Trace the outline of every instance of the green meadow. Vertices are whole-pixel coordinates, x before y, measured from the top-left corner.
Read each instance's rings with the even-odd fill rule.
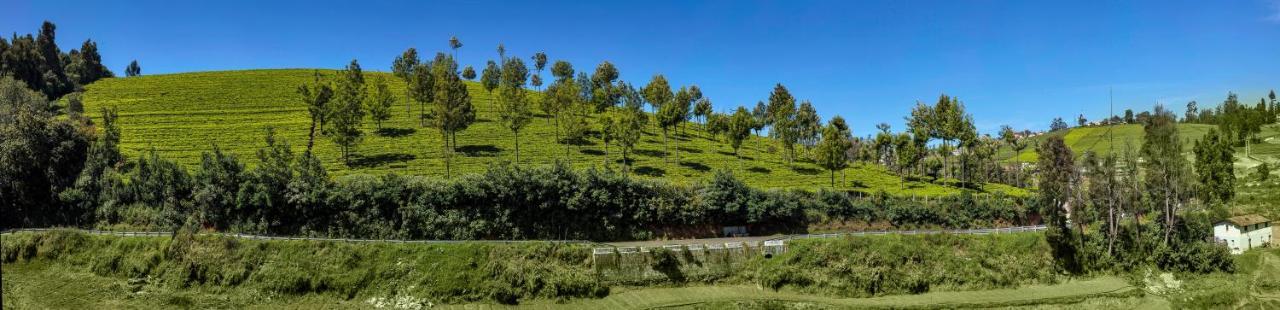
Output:
[[[295,153],[301,153],[306,143],[309,126],[308,113],[295,88],[312,80],[314,69],[279,69],[188,73],[105,79],[89,85],[84,96],[86,113],[97,118],[102,107],[118,108],[123,136],[121,146],[126,156],[139,156],[153,150],[163,156],[193,169],[199,164],[202,154],[216,146],[252,165],[267,129],[272,128],[292,145]],[[686,183],[704,179],[715,169],[729,169],[752,186],[767,188],[794,188],[813,189],[830,186],[829,173],[810,161],[800,160],[789,166],[780,146],[767,137],[751,137],[740,152],[741,160],[735,158],[729,145],[708,134],[699,123],[689,122],[681,134],[670,137],[665,148],[660,130],[650,125],[631,157],[633,172],[637,175]],[[394,173],[445,177],[444,153],[439,130],[418,125],[419,105],[406,102],[404,81],[383,72],[366,72],[367,80],[386,79],[397,100],[390,119],[379,130],[371,120],[364,123],[364,141],[357,146],[349,166],[342,162],[338,147],[327,137],[319,136],[314,151],[333,175]],[[468,82],[468,88],[477,112],[477,121],[458,135],[458,153],[453,163],[455,173],[480,173],[495,161],[514,160],[514,136],[498,122],[497,101],[478,83]],[[579,168],[593,167],[621,168],[621,156],[615,146],[606,147],[594,136],[583,145],[558,144],[553,120],[541,112],[520,134],[520,163],[526,165],[546,165],[562,159]],[[868,192],[884,191],[897,195],[950,195],[961,191],[948,185],[902,179],[880,166],[860,164],[836,173],[840,188]],[[1025,196],[1026,190],[997,184],[987,184],[985,190]],[[321,73],[332,77],[336,71],[321,69]]]

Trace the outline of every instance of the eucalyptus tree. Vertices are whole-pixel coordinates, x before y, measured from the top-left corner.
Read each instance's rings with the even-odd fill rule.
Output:
[[[502,70],[495,61],[489,60],[486,66],[482,71],[481,76],[481,83],[483,87],[492,99],[492,92],[499,87],[502,81]]]
[[[520,58],[508,58],[504,64],[499,94],[501,101],[499,117],[505,127],[512,131],[515,144],[515,163],[519,163],[519,131],[531,121],[531,108],[524,88],[528,75],[528,69]]]
[[[667,104],[664,105],[659,109],[657,117],[658,123],[663,132],[664,140],[664,151],[666,151],[665,147],[668,134],[669,131],[674,131],[686,119],[688,104],[691,97],[687,87],[681,87],[674,95],[672,100]],[[674,139],[676,147],[674,152],[677,164],[679,161],[679,138]]]
[[[449,46],[453,53],[453,56],[456,60],[457,56],[457,50],[462,47],[463,47],[463,43],[455,36],[452,36],[449,40]]]
[[[472,68],[473,67],[469,65],[464,67],[462,71],[462,77],[467,80],[474,80],[477,76],[476,71]]]
[[[630,169],[630,164],[629,155],[639,141],[643,132],[643,128],[647,118],[642,110],[637,106],[625,106],[611,109],[612,116],[607,130],[610,140],[618,145],[622,156],[623,168],[624,177]]]
[[[138,60],[134,60],[126,67],[125,72],[126,77],[135,77],[141,75],[141,69],[137,61]]]
[[[434,62],[431,72],[435,76],[433,109],[434,118],[431,123],[441,132],[445,152],[446,170],[446,176],[451,178],[451,163],[453,154],[456,149],[456,137],[457,133],[465,130],[476,120],[476,114],[466,87],[457,73],[457,65],[452,57],[445,57]]]
[[[712,105],[709,99],[704,98],[697,101],[694,106],[693,113],[695,117],[699,118],[699,122],[705,126],[706,124],[706,117],[712,113]]]
[[[496,50],[500,57],[499,60],[500,61],[504,63],[506,62],[505,54],[506,50],[503,44],[499,43],[496,49]]]
[[[320,73],[315,70],[312,83],[300,85],[297,89],[297,93],[301,96],[307,107],[310,118],[310,126],[306,151],[309,155],[313,147],[316,134],[322,125],[326,116],[329,112],[329,102],[333,96],[333,90],[329,83],[324,81]]]
[[[756,123],[751,113],[744,107],[739,106],[728,120],[725,135],[734,151],[735,160],[741,165],[741,157],[739,153],[744,141],[749,137]]]
[[[819,137],[823,129],[822,122],[811,102],[807,100],[802,101],[796,113],[796,128],[798,136],[798,140],[807,150],[815,147],[818,142]]]
[[[365,112],[363,108],[367,95],[364,75],[360,66],[356,60],[352,60],[339,74],[337,84],[334,91],[331,127],[331,139],[340,147],[344,163],[350,164],[350,155],[355,145],[359,143],[363,134],[360,128]]]
[[[429,116],[429,111],[426,107],[427,104],[434,104],[436,78],[432,71],[433,63],[419,63],[414,66],[408,90],[409,96],[412,100],[418,103],[420,107],[419,122],[419,126],[426,126]]]
[[[1156,105],[1152,116],[1143,124],[1144,138],[1140,152],[1142,159],[1143,173],[1146,185],[1151,189],[1148,193],[1150,200],[1161,206],[1161,214],[1162,218],[1159,222],[1164,233],[1163,244],[1168,244],[1176,225],[1179,207],[1185,204],[1189,194],[1187,181],[1190,174],[1185,159],[1182,154],[1182,146],[1172,112],[1164,109],[1162,105]]]
[[[395,100],[385,79],[379,76],[374,79],[374,91],[371,100],[367,101],[368,105],[367,109],[371,118],[375,123],[377,128],[381,131],[383,121],[390,119],[391,115],[390,109]]]
[[[1234,150],[1229,140],[1217,130],[1211,128],[1208,133],[1195,143],[1193,149],[1195,156],[1194,167],[1197,174],[1201,199],[1206,203],[1211,204],[1215,202],[1228,203],[1234,197],[1235,179],[1233,164],[1233,159]]]
[[[393,75],[403,80],[406,85],[406,113],[411,113],[412,94],[410,94],[412,87],[414,76],[414,71],[418,66],[421,61],[415,48],[411,47],[395,58],[392,65],[392,69]]]
[[[619,73],[616,67],[607,60],[599,64],[590,78],[592,86],[591,89],[592,93],[591,100],[594,106],[596,112],[602,112],[606,109],[617,105],[621,95],[620,91],[616,88],[614,84],[618,79]]]
[[[781,143],[787,151],[786,157],[788,161],[789,166],[793,163],[795,155],[794,148],[799,138],[796,117],[796,110],[795,99],[783,85],[779,83],[775,87],[769,98],[768,109],[768,119],[771,124],[770,136]]]
[[[545,53],[540,51],[535,53],[531,58],[533,62],[534,68],[536,71],[532,78],[532,85],[535,87],[540,87],[542,84],[541,72],[545,67],[547,63],[548,59]]]
[[[842,128],[844,122],[842,118],[836,115],[822,131],[821,140],[817,147],[817,153],[815,158],[819,165],[828,170],[829,170],[831,186],[835,188],[835,171],[845,169],[848,165],[849,160],[847,151],[851,146],[849,133],[847,128]]]
[[[660,114],[656,110],[666,106],[672,99],[673,95],[670,87],[666,79],[663,75],[655,75],[647,85],[643,89],[643,97],[649,104],[654,111],[655,117],[663,135],[664,159],[666,151],[668,134],[667,127],[663,126]]]

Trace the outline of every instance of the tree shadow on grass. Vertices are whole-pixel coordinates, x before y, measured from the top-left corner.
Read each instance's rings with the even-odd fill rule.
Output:
[[[581,149],[579,152],[583,154],[590,155],[599,156],[606,155],[604,154],[606,153],[601,150],[595,149]]]
[[[665,170],[658,168],[646,166],[640,166],[642,167],[637,167],[633,170],[636,174],[655,177],[660,177],[665,175]]]
[[[403,163],[416,159],[416,156],[412,154],[402,153],[386,153],[368,156],[357,154],[352,154],[350,160],[349,167],[356,168],[369,168],[392,164],[404,165]]]
[[[693,153],[703,153],[704,151],[700,149],[696,149],[682,146],[682,147],[677,148],[682,152]]]
[[[493,145],[466,145],[457,148],[457,151],[469,157],[496,157],[503,149]]]
[[[771,173],[771,170],[767,168],[756,166],[754,167],[748,168],[747,171],[758,173],[768,174]]]
[[[798,173],[806,175],[816,175],[822,173],[823,171],[819,169],[808,167],[794,167],[796,168],[792,168],[792,170]]]
[[[695,162],[681,162],[680,165],[681,166],[702,172],[706,172],[711,170],[711,167],[701,163]]]
[[[735,154],[731,153],[733,152],[720,150],[715,152],[718,154],[732,157]],[[743,155],[739,155],[740,159],[747,161],[751,161],[756,159],[755,158],[751,156]]]
[[[648,149],[636,149],[634,152],[635,154],[643,156],[656,157],[664,157],[668,154],[662,150]]]
[[[387,127],[376,130],[376,134],[383,137],[389,137],[394,138],[407,136],[416,133],[416,129],[412,128],[395,128]]]

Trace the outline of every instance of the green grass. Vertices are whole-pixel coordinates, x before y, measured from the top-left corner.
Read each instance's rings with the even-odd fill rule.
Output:
[[[1016,161],[1031,163],[1038,161],[1038,154],[1035,150],[1035,145],[1044,139],[1051,136],[1062,136],[1066,145],[1074,152],[1077,157],[1081,157],[1088,151],[1092,151],[1101,155],[1106,155],[1114,152],[1118,155],[1122,155],[1128,147],[1136,157],[1143,142],[1144,131],[1141,125],[1133,124],[1106,126],[1078,127],[1062,131],[1047,133],[1030,139],[1028,148],[1017,154]],[[1193,124],[1178,124],[1179,136],[1183,143],[1183,150],[1190,153],[1195,141],[1199,139],[1209,131],[1215,125]],[[1001,151],[998,156],[1010,160],[1014,159],[1015,152],[1006,146]]]
[[[127,156],[135,157],[154,149],[163,156],[193,168],[198,165],[202,152],[211,150],[213,144],[251,164],[256,162],[255,151],[262,146],[265,128],[272,127],[300,153],[305,145],[309,124],[308,113],[294,89],[312,78],[312,69],[203,72],[105,79],[88,86],[84,97],[87,114],[98,117],[100,107],[116,107],[119,111],[123,137],[121,147]],[[664,160],[661,132],[654,127],[647,128],[632,157],[636,174],[684,183],[705,178],[713,169],[729,169],[752,186],[767,188],[816,188],[829,186],[829,173],[811,162],[800,161],[788,168],[780,148],[768,138],[751,137],[741,152],[743,160],[736,161],[728,144],[713,140],[698,124],[687,124],[687,135],[678,138],[680,163]],[[435,129],[418,126],[416,103],[411,114],[405,110],[404,82],[385,73],[367,71],[368,79],[386,77],[397,99],[391,120],[384,124],[386,135],[377,133],[372,122],[366,121],[364,142],[356,147],[351,167],[342,163],[336,146],[325,136],[316,140],[316,153],[333,175],[394,173],[430,176],[445,176],[440,133]],[[495,161],[513,159],[514,141],[511,133],[498,122],[496,101],[479,84],[468,83],[469,90],[477,109],[477,122],[457,136],[461,154],[454,161],[455,172],[469,173],[480,172]],[[550,119],[540,113],[521,134],[521,164],[544,165],[566,157],[575,167],[606,165],[603,146],[598,139],[591,139],[589,144],[568,148],[554,141],[555,130]],[[856,165],[836,175],[845,177],[840,187],[874,192],[882,189],[895,195],[948,195],[961,192],[955,187],[911,180],[900,185],[901,178],[877,165]],[[1003,191],[1013,195],[1026,195],[1025,190],[999,185],[988,185],[986,191]],[[619,168],[620,156],[615,147],[610,147],[609,166]],[[669,147],[673,156],[677,145],[673,142]]]
[[[667,288],[651,288],[618,293],[602,299],[588,300],[565,304],[529,304],[519,307],[531,309],[646,309],[676,307],[715,306],[734,302],[755,301],[776,301],[788,303],[801,303],[828,307],[851,308],[931,308],[986,307],[1080,302],[1085,299],[1107,296],[1128,296],[1135,292],[1134,288],[1121,279],[1113,277],[1101,277],[1093,279],[1052,285],[1035,285],[1012,289],[1001,289],[977,291],[937,292],[913,295],[900,295],[866,298],[836,298],[786,291],[775,291],[749,286],[707,286]],[[484,305],[466,305],[446,308],[489,308]]]

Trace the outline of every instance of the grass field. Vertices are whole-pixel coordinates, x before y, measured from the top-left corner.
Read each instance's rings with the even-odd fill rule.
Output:
[[[1033,163],[1038,159],[1038,155],[1035,151],[1035,145],[1047,137],[1052,136],[1062,136],[1064,141],[1077,157],[1083,156],[1086,151],[1092,151],[1101,155],[1109,154],[1113,151],[1122,156],[1128,147],[1136,157],[1143,142],[1143,129],[1141,125],[1133,124],[1123,125],[1082,127],[1072,128],[1066,131],[1052,132],[1029,139],[1030,146],[1017,154],[1016,159],[1022,162]],[[1182,140],[1184,151],[1191,152],[1194,142],[1207,133],[1215,125],[1191,124],[1178,124],[1179,136]],[[1015,154],[1013,150],[1004,147],[998,157],[1012,160]]]
[[[1111,277],[1101,277],[1095,279],[1075,281],[1054,285],[1038,285],[1012,289],[952,292],[937,292],[913,295],[900,295],[866,298],[835,298],[785,291],[774,291],[751,286],[732,286],[657,288],[641,289],[614,294],[606,298],[562,304],[528,304],[517,307],[524,309],[635,309],[712,307],[746,301],[767,301],[808,304],[819,307],[856,308],[968,308],[1080,302],[1089,298],[1108,296],[1129,296],[1136,290],[1122,279]],[[500,309],[506,307],[483,305],[459,305],[444,308],[449,309]]]
[[[97,117],[102,106],[118,108],[122,130],[122,148],[127,156],[137,156],[151,150],[193,168],[198,165],[202,152],[211,150],[214,144],[250,164],[256,161],[255,151],[262,146],[265,129],[271,126],[300,153],[306,142],[309,120],[305,107],[295,90],[298,85],[310,81],[314,70],[284,69],[184,73],[101,80],[87,87],[85,102],[87,114]],[[688,182],[705,178],[713,169],[730,169],[751,185],[766,188],[815,188],[829,186],[829,173],[811,162],[797,162],[789,168],[778,147],[767,138],[751,137],[743,149],[741,162],[736,161],[728,144],[714,140],[698,125],[690,123],[686,135],[678,138],[680,162],[664,160],[662,138],[657,128],[648,128],[632,157],[634,170],[639,175],[664,178],[677,182]],[[386,73],[366,72],[368,79],[386,78],[397,98],[392,117],[379,132],[371,121],[366,121],[364,142],[357,147],[350,166],[342,164],[337,147],[326,137],[317,138],[316,153],[334,175],[390,172],[415,175],[442,176],[446,173],[440,134],[436,129],[418,126],[418,105],[409,113],[403,96],[405,87],[402,81]],[[477,111],[477,122],[457,136],[460,155],[454,161],[455,172],[479,172],[495,161],[513,159],[514,142],[512,134],[500,126],[495,99],[476,83],[469,83],[468,87]],[[600,140],[592,138],[587,145],[567,147],[555,141],[555,129],[551,119],[540,113],[521,134],[521,164],[541,165],[565,158],[577,167],[606,165],[618,168],[622,159],[614,146],[607,157]],[[899,195],[946,195],[960,192],[957,188],[924,182],[907,182],[901,186],[897,176],[876,165],[858,165],[836,174],[844,188],[856,189],[855,184],[870,192],[882,190]],[[1023,190],[1001,185],[988,185],[988,191],[1004,191],[1017,195],[1026,194]],[[677,143],[673,140],[668,149],[674,155]],[[324,74],[333,75],[334,71],[324,70]]]

